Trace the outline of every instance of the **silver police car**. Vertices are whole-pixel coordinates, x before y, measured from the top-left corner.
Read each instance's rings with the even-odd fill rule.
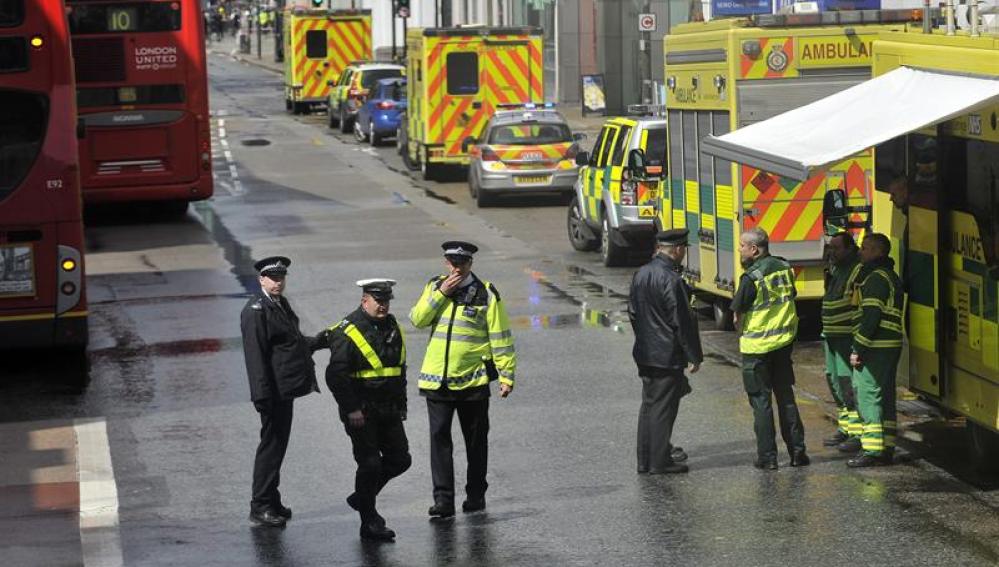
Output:
[[[583,138],[582,134],[573,135],[564,117],[552,107],[527,104],[515,108],[503,107],[488,122],[480,139],[467,138],[462,142],[470,156],[468,180],[470,193],[480,208],[494,204],[498,195],[532,194],[558,192],[568,194],[573,192],[578,170],[575,159],[579,149],[577,142]]]

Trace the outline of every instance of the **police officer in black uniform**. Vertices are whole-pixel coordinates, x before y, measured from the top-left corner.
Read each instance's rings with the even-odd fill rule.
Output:
[[[340,418],[351,441],[357,468],[354,493],[347,497],[347,504],[359,512],[361,518],[360,537],[364,539],[391,540],[396,536],[376,510],[376,497],[389,480],[400,475],[410,467],[412,461],[403,424],[407,411],[406,382],[406,353],[402,332],[394,316],[388,312],[395,280],[380,278],[357,281],[363,290],[361,306],[329,330],[328,339],[331,355],[326,374],[326,381],[338,404]]]
[[[637,469],[638,473],[659,474],[686,473],[688,466],[680,462],[688,458],[681,448],[671,445],[671,437],[681,397],[692,391],[684,369],[692,373],[697,372],[703,359],[697,321],[690,308],[690,291],[681,276],[688,240],[688,228],[661,231],[656,235],[657,251],[654,257],[634,275],[629,294],[628,311],[635,338],[633,354],[643,385],[637,436]]]
[[[261,418],[260,442],[258,446],[254,465],[250,520],[258,525],[282,527],[292,514],[291,509],[283,506],[279,490],[280,470],[286,452],[292,424],[294,399],[318,391],[313,362],[311,356],[318,343],[316,338],[303,336],[299,328],[299,320],[284,294],[289,258],[274,255],[253,264],[258,273],[261,291],[251,297],[241,312],[241,328],[244,353],[252,401]]]

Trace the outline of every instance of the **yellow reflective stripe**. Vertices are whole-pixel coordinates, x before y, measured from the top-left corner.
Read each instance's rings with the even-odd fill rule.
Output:
[[[453,342],[466,342],[471,343],[484,344],[488,342],[485,338],[485,335],[476,336],[459,334],[452,332],[450,339]],[[448,339],[447,332],[435,330],[431,336],[431,340],[435,339],[447,341]]]
[[[900,333],[902,333],[902,326],[899,324],[884,320],[882,320],[879,324],[880,327]]]
[[[387,367],[385,368],[355,371],[352,376],[359,378],[373,378],[402,376],[402,367]]]
[[[508,338],[512,336],[512,331],[508,330],[497,332],[490,332],[488,337],[492,340],[499,340],[504,338]]]
[[[344,332],[352,341],[373,369],[382,369],[383,363],[373,349],[360,332],[353,324],[348,323],[344,328]]]

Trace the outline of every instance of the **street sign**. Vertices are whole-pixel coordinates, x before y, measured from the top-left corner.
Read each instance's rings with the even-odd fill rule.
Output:
[[[656,14],[652,13],[639,14],[639,32],[656,32]]]

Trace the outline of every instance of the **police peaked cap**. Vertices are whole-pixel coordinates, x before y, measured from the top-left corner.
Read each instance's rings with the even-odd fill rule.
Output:
[[[453,255],[458,256],[464,256],[470,258],[478,251],[478,247],[471,243],[463,241],[447,241],[441,244],[445,256],[449,256]]]
[[[396,281],[388,278],[370,278],[356,281],[356,285],[362,288],[363,292],[370,295],[376,299],[382,300],[385,299],[393,299],[392,287],[396,284]]]
[[[677,229],[664,230],[657,233],[656,237],[656,241],[661,244],[668,245],[688,245],[688,240],[689,230],[685,228],[679,228]]]
[[[282,256],[272,256],[260,260],[254,264],[254,267],[261,276],[272,275],[286,275],[291,261],[289,258]]]

